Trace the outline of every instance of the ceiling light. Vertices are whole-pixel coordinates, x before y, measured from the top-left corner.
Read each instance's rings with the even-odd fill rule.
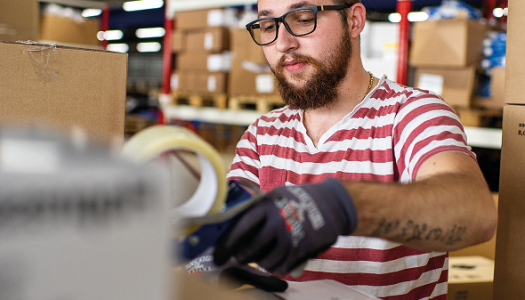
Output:
[[[161,27],[157,27],[155,28],[145,28],[137,29],[136,32],[136,36],[139,38],[152,38],[163,37],[165,34],[165,29]]]
[[[126,44],[108,44],[106,48],[106,50],[110,51],[115,52],[127,53],[129,50],[129,46]]]
[[[147,43],[141,43],[137,44],[137,51],[140,52],[159,52],[161,49],[161,44],[157,42],[149,42]]]
[[[139,1],[133,1],[125,2],[123,5],[123,9],[126,11],[135,11],[152,9],[161,8],[164,4],[163,0],[141,0]]]
[[[499,18],[503,17],[504,13],[504,12],[503,8],[495,8],[493,11],[493,16],[497,18]]]
[[[93,17],[101,15],[102,11],[101,9],[97,9],[87,8],[89,9],[84,9],[81,14],[82,16],[86,18],[89,17]]]
[[[412,22],[416,22],[425,21],[428,19],[428,14],[425,12],[410,12],[408,15],[408,21]],[[397,23],[401,21],[401,15],[398,13],[392,13],[388,15],[388,20],[393,23]]]

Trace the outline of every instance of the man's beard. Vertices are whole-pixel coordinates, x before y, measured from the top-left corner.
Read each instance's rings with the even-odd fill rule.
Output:
[[[284,65],[285,57],[282,56],[275,69],[272,69],[277,81],[280,94],[286,104],[292,108],[305,110],[326,107],[333,103],[337,96],[337,89],[340,83],[345,77],[347,73],[351,54],[351,43],[348,30],[345,30],[335,53],[331,54],[324,65],[320,62],[310,57],[293,54],[290,57],[300,62],[305,62],[312,66],[315,72],[310,79],[305,81],[302,87],[296,87],[287,80],[284,75]],[[291,77],[301,77],[301,74],[297,75],[292,74]]]

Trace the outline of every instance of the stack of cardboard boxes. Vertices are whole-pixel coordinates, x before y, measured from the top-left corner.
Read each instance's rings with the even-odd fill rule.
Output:
[[[413,42],[411,51],[410,64],[416,68],[415,86],[424,89],[430,90],[439,94],[453,107],[467,108],[471,107],[473,95],[476,84],[476,69],[482,59],[483,41],[486,35],[486,25],[476,20],[438,20],[434,21],[419,22],[414,24]]]
[[[179,93],[217,95],[225,95],[227,91],[227,78],[231,67],[230,40],[230,30],[225,26],[224,17],[225,11],[221,9],[212,9],[210,10],[188,11],[176,13],[176,28],[172,37],[172,51],[176,54],[175,67],[172,74],[171,87],[173,91]],[[224,100],[219,106],[224,109],[226,104]]]
[[[523,56],[523,49],[525,49],[525,20],[522,16],[525,12],[525,2],[521,0],[510,0],[508,6],[507,49],[505,75],[505,105],[503,115],[503,131],[500,176],[499,197],[499,218],[496,245],[496,252],[494,282],[494,299],[525,299],[525,285],[523,284],[525,276],[525,226],[525,181],[523,175],[525,168],[525,87],[522,80],[525,75],[525,60]]]
[[[221,9],[208,9],[210,10],[182,11],[177,13],[175,29],[172,39],[172,50],[176,55],[176,61],[172,75],[171,88],[175,97],[190,96],[190,104],[192,104],[191,95],[210,95],[215,96],[226,95],[230,102],[230,108],[236,109],[240,108],[240,102],[249,97],[256,97],[266,102],[276,98],[280,101],[272,73],[265,58],[261,47],[255,44],[246,29],[229,26],[224,20],[226,11]],[[226,104],[218,101],[214,104],[219,108],[225,108]]]

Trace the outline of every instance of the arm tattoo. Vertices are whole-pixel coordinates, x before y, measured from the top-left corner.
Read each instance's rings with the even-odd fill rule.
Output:
[[[409,220],[405,225],[401,225],[401,221],[387,221],[386,219],[382,219],[378,227],[372,232],[372,236],[377,237],[383,237],[395,235],[393,237],[405,242],[418,241],[437,241],[442,242],[446,245],[452,245],[461,241],[467,229],[466,226],[461,226],[455,225],[451,228],[447,230],[437,227],[435,228],[431,227],[425,223],[421,224],[416,223],[412,220]]]

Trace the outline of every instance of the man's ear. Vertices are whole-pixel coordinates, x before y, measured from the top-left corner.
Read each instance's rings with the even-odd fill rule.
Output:
[[[347,19],[349,26],[349,31],[352,38],[357,38],[363,30],[365,25],[366,19],[366,9],[363,4],[357,3],[348,9]]]

